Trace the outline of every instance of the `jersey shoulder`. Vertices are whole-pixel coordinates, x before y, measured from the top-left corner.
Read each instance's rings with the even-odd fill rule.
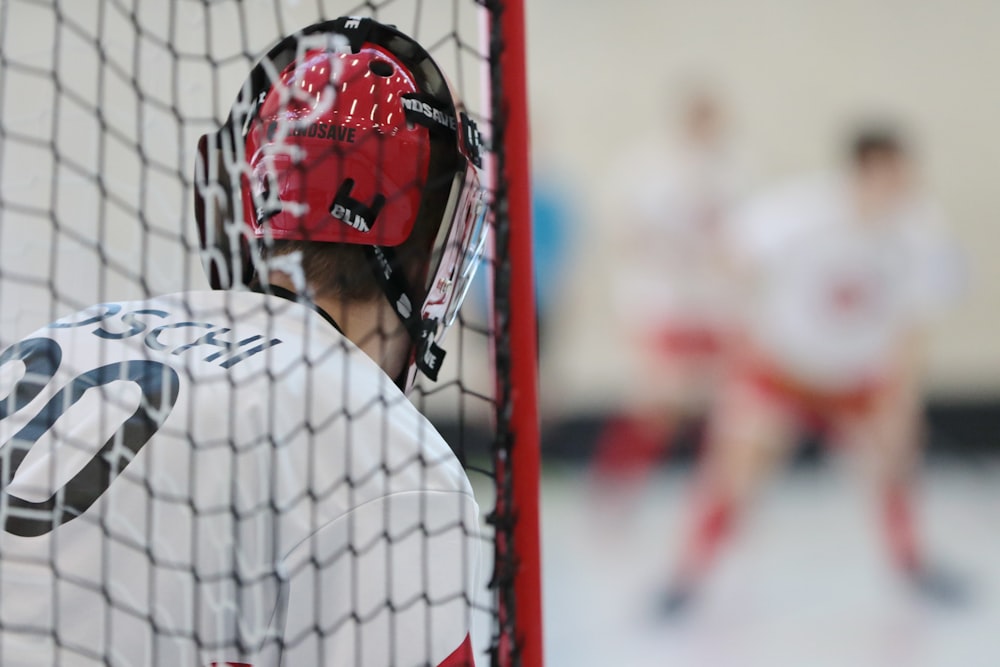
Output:
[[[725,225],[726,242],[735,256],[762,259],[785,250],[787,245],[826,229],[834,227],[842,220],[846,200],[843,181],[837,174],[818,174],[798,178],[764,190],[746,200],[730,216]]]
[[[323,474],[330,479],[385,479],[388,492],[430,489],[471,493],[464,471],[442,436],[365,352],[356,346],[310,305],[256,292],[192,291],[133,301],[101,303],[68,316],[38,330],[32,337],[53,339],[60,349],[62,373],[79,373],[97,365],[140,359],[165,364],[177,371],[184,408],[175,419],[187,420],[186,428],[203,427],[219,438],[224,436],[240,449],[269,443],[296,462],[292,466],[306,465],[313,452],[330,462]]]

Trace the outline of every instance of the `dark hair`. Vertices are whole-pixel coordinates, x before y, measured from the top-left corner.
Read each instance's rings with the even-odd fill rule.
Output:
[[[264,251],[266,256],[278,256],[287,255],[297,252],[301,253],[301,264],[307,280],[314,290],[317,297],[334,297],[344,301],[355,302],[369,301],[377,298],[380,292],[378,283],[375,281],[364,246],[344,244],[301,241],[283,241],[277,240]]]
[[[850,144],[850,160],[857,167],[867,166],[874,159],[887,157],[892,158],[905,158],[909,153],[899,132],[891,127],[869,127],[856,132]]]

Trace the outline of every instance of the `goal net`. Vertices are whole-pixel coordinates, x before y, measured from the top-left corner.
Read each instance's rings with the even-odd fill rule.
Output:
[[[541,665],[537,524],[538,453],[527,179],[522,8],[519,2],[496,0],[163,0],[4,0],[0,5],[0,385],[0,583],[0,664],[19,664],[26,636],[37,642],[39,665],[125,665],[124,635],[149,636],[146,665],[202,664],[226,629],[203,636],[201,615],[217,614],[216,625],[248,623],[238,608],[257,595],[241,536],[216,540],[193,529],[180,551],[224,550],[229,569],[204,571],[174,550],[166,561],[157,544],[171,529],[155,522],[158,504],[184,504],[196,524],[200,512],[229,512],[235,525],[243,519],[240,501],[207,510],[186,491],[195,482],[154,468],[152,447],[131,449],[128,430],[137,414],[155,441],[159,407],[151,403],[139,366],[117,366],[111,379],[83,366],[61,368],[60,355],[79,364],[87,349],[63,349],[36,334],[53,322],[63,329],[117,318],[104,337],[142,331],[164,353],[181,357],[199,345],[219,345],[216,365],[268,352],[267,344],[207,340],[220,331],[181,321],[166,333],[153,328],[159,315],[115,310],[119,304],[209,290],[193,207],[199,137],[218,131],[252,67],[279,39],[317,22],[344,16],[371,17],[412,37],[428,51],[448,78],[483,137],[483,179],[490,205],[488,248],[461,312],[442,344],[448,354],[437,383],[420,380],[408,398],[436,425],[469,476],[479,507],[480,526],[472,533],[481,550],[474,593],[457,592],[472,617],[471,640],[477,665]],[[387,582],[384,600],[374,606],[353,590],[360,607],[330,619],[317,589],[311,629],[323,643],[350,634],[356,652],[365,632],[399,623],[418,599],[433,622],[436,606],[455,605],[454,596],[433,588],[433,571],[419,577],[427,587],[401,601]],[[436,528],[418,517],[409,527],[389,518],[367,538],[361,530],[328,559],[361,560],[376,541],[433,543]],[[164,618],[156,605],[166,581],[189,587],[215,576],[234,597],[199,607],[192,592],[189,619]],[[94,525],[102,532],[102,559],[84,566],[71,562],[69,537],[60,542],[61,526]],[[105,409],[94,394],[109,395],[114,382],[135,381],[137,409]],[[147,496],[132,525],[114,504],[116,486],[138,485]],[[95,604],[71,613],[100,619],[91,625],[66,623],[60,598],[85,588]],[[29,595],[9,582],[36,567],[48,571],[50,584]],[[89,409],[97,411],[99,440],[75,437],[71,424]],[[150,574],[138,589],[123,590],[118,574],[139,559]],[[239,627],[231,632],[248,655],[259,638]],[[13,545],[14,537],[29,541],[47,535],[44,550]],[[25,486],[25,472],[49,478],[42,490]],[[197,433],[176,432],[172,442],[200,446]],[[404,465],[432,469],[436,462],[417,457]],[[269,446],[278,450],[292,440],[286,440],[271,432]],[[234,459],[244,444],[234,435],[227,441]],[[195,643],[196,654],[162,647]],[[235,466],[219,473],[219,485],[229,484]],[[398,462],[385,460],[379,474],[391,474]],[[434,637],[410,637],[404,640],[431,646]],[[346,475],[351,492],[366,481]],[[371,442],[374,451],[388,451],[384,442]]]

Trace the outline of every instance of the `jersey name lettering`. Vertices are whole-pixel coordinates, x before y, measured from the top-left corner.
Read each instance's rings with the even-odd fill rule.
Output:
[[[55,322],[49,328],[72,328],[99,324],[91,333],[99,338],[110,340],[120,340],[144,334],[142,342],[148,349],[180,355],[197,348],[215,348],[201,360],[210,363],[217,362],[220,367],[227,369],[269,348],[282,343],[282,339],[274,338],[265,341],[263,334],[255,334],[237,341],[229,340],[224,336],[232,330],[206,322],[193,322],[189,321],[173,322],[149,328],[153,323],[147,320],[154,318],[164,319],[170,317],[170,313],[164,310],[152,309],[139,309],[121,313],[121,305],[112,303],[98,305],[104,312],[77,322]],[[192,332],[188,342],[173,346],[165,344],[161,339],[166,331],[189,328]]]

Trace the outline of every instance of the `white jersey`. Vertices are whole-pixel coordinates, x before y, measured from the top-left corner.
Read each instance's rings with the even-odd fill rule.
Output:
[[[0,622],[0,665],[83,667],[252,665],[258,667],[433,665],[470,665],[469,622],[477,564],[477,508],[466,474],[442,438],[372,360],[313,308],[280,297],[247,292],[194,292],[130,303],[102,304],[42,329],[0,355]]]
[[[666,141],[654,141],[629,155],[615,175],[615,214],[618,235],[626,241],[625,256],[615,278],[617,294],[615,300],[622,308],[620,316],[644,328],[692,324],[713,327],[724,322],[731,307],[729,283],[721,262],[720,232],[723,221],[740,194],[745,177],[737,159],[727,150],[665,145]]]
[[[880,220],[859,220],[847,181],[831,177],[810,180],[761,196],[734,220],[729,231],[735,256],[748,272],[745,327],[752,343],[777,367],[799,379],[829,389],[844,389],[880,376],[903,335],[921,325],[934,307],[953,294],[955,255],[935,207],[915,197],[901,202],[897,209]]]

